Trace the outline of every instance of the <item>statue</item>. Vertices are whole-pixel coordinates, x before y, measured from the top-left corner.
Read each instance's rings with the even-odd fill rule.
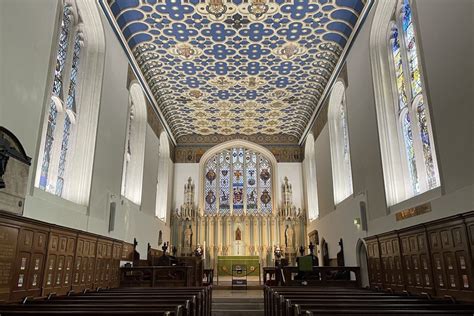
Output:
[[[190,248],[192,245],[192,238],[193,234],[192,229],[190,224],[185,230],[184,233],[184,246],[188,248]]]
[[[285,234],[285,243],[286,247],[292,247],[293,245],[293,232],[294,234],[292,227],[288,225],[286,225]]]
[[[172,254],[172,256],[176,256],[177,250],[176,246],[173,245],[172,250],[171,248]]]
[[[241,241],[241,232],[240,227],[237,227],[235,234],[235,240],[237,241]]]

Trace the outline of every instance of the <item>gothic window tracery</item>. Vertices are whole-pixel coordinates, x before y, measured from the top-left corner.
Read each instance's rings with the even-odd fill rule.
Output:
[[[80,26],[78,13],[76,8],[70,4],[66,3],[63,7],[60,29],[53,83],[49,105],[45,140],[42,152],[41,168],[38,186],[39,188],[58,196],[62,196],[64,187],[66,167],[68,160],[70,145],[75,131],[78,112],[77,93],[77,88],[80,83],[78,80],[78,75],[81,57],[81,51],[84,44],[82,31]]]
[[[62,5],[59,9],[57,46],[52,50],[52,56],[55,61],[51,71],[52,83],[47,92],[48,96],[43,122],[43,129],[38,154],[38,161],[35,180],[35,187],[79,205],[86,206],[89,202],[98,120],[105,56],[105,38],[102,26],[99,9],[94,2],[82,0],[61,0]]]
[[[272,202],[273,202],[272,179],[273,170],[270,161],[262,154],[253,150],[242,147],[236,147],[223,150],[207,160],[204,170],[204,214],[211,214],[226,215],[231,214],[235,215],[248,214],[271,214],[273,209]]]
[[[408,196],[414,196],[439,186],[439,175],[433,145],[433,139],[429,111],[425,101],[418,55],[418,51],[413,20],[412,9],[409,0],[402,0],[391,23],[389,38],[389,45],[391,53],[390,59],[393,65],[392,77],[396,96],[395,109],[398,120],[398,129],[402,145],[400,146],[402,159],[406,162],[404,170]]]

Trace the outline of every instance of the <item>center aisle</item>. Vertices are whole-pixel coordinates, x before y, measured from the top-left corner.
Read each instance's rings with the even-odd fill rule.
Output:
[[[213,290],[212,309],[212,315],[215,316],[263,316],[264,314],[263,290],[238,290],[217,289]]]

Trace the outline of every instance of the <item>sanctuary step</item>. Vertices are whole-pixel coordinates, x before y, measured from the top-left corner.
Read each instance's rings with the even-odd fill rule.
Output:
[[[235,297],[214,297],[212,304],[212,315],[215,316],[264,316],[264,302],[263,298]]]

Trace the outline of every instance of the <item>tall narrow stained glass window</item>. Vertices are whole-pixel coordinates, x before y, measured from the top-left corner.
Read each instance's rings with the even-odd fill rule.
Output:
[[[81,51],[83,44],[82,34],[77,25],[77,21],[75,21],[73,12],[74,8],[67,3],[63,8],[56,59],[56,64],[49,108],[47,124],[45,131],[46,135],[42,152],[41,170],[38,183],[39,188],[58,196],[62,196],[65,183],[65,174],[67,169],[68,153],[74,132],[78,107],[76,100],[77,96],[78,74],[80,63]]]
[[[124,153],[124,158],[121,195],[137,205],[141,205],[144,166],[146,129],[147,124],[146,107],[146,103],[145,96],[141,87],[137,82],[131,82],[129,89],[129,111],[128,115],[126,141]]]
[[[352,176],[350,150],[346,107],[345,84],[341,81],[337,81],[333,86],[329,102],[328,117],[329,130],[331,154],[331,161],[333,180],[334,203],[337,204],[341,202],[353,193]]]
[[[409,189],[408,196],[417,195],[440,185],[439,174],[433,144],[429,111],[425,103],[423,87],[411,6],[409,0],[401,0],[398,13],[395,15],[390,32],[390,37],[391,58],[393,65],[394,86],[396,91],[396,112],[399,119],[399,131],[404,159],[405,163],[406,177]]]
[[[204,210],[206,214],[217,214],[221,215],[232,214],[236,215],[245,214],[268,214],[272,213],[273,192],[272,187],[272,175],[273,171],[272,166],[268,159],[258,152],[245,148],[240,147],[228,149],[221,152],[208,159],[205,165],[204,174]]]

